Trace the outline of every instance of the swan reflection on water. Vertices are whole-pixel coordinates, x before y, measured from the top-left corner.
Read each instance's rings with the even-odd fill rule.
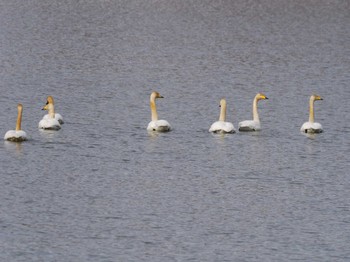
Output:
[[[4,141],[4,143],[6,150],[10,152],[14,152],[17,155],[21,155],[23,152],[23,147],[22,143],[17,143],[9,141]]]
[[[53,142],[54,140],[54,138],[58,137],[60,134],[60,130],[58,133],[57,130],[51,130],[43,129],[39,129],[39,133],[41,137],[45,139],[46,141]]]

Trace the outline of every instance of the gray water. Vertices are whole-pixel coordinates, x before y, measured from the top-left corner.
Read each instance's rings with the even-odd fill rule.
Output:
[[[125,1],[39,1],[1,0],[0,5],[0,135],[15,127],[17,102],[24,105],[22,128],[31,139],[21,144],[8,142],[0,143],[0,261],[350,261],[350,255],[350,123],[349,85],[350,81],[350,1],[208,1],[129,0]],[[251,119],[251,104],[256,92],[264,92],[270,99],[259,103],[262,131],[257,133],[239,133],[221,136],[209,134],[208,129],[219,116],[219,100],[224,96],[227,101],[227,119],[237,127],[240,120]],[[150,119],[149,96],[154,89],[166,98],[157,101],[159,117],[171,122],[173,132],[161,134],[150,134],[145,130]],[[48,95],[54,96],[57,112],[63,115],[65,122],[60,131],[39,131],[37,126],[44,113],[41,109]],[[325,98],[315,103],[316,120],[323,125],[324,133],[308,137],[298,130],[308,118],[308,99],[313,92]]]

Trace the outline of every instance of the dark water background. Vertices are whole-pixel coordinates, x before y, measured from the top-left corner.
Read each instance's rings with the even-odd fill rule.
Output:
[[[350,261],[350,180],[349,176],[350,132],[350,1],[167,1],[163,0],[137,1],[37,1],[1,0],[0,5],[0,134],[15,127],[17,102],[24,105],[22,128],[30,137],[30,141],[20,144],[4,142],[0,144],[0,261]],[[209,126],[218,118],[221,97],[227,98],[227,119],[237,127],[239,121],[251,118],[251,103],[256,92],[264,92],[270,99],[259,103],[262,132],[219,136],[208,133]],[[174,129],[170,134],[149,135],[145,129],[150,120],[149,97],[152,90],[158,90],[165,98],[157,102],[159,116],[169,121]],[[66,122],[59,132],[40,132],[37,126],[44,113],[40,110],[49,94],[55,98],[57,112],[62,114]],[[325,99],[316,103],[316,120],[323,125],[325,132],[312,138],[299,133],[299,128],[308,118],[308,98],[313,93],[317,93]]]

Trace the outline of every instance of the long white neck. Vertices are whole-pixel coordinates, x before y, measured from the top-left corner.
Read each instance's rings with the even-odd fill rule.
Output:
[[[51,118],[55,118],[55,114],[54,105],[50,103],[48,106],[48,113]]]
[[[225,121],[226,119],[226,103],[224,102],[222,102],[220,106],[221,106],[220,113],[219,121]]]
[[[21,126],[22,114],[22,110],[23,110],[22,106],[18,106],[18,113],[16,125],[16,131],[17,131],[21,130]]]
[[[310,97],[309,106],[309,122],[314,123],[314,100],[315,102],[314,96],[312,96]]]
[[[253,101],[253,119],[254,121],[258,121],[259,123],[259,117],[257,108],[258,100],[256,96]]]
[[[152,121],[156,121],[158,120],[158,116],[156,108],[155,97],[154,95],[151,95],[150,100],[151,115]]]

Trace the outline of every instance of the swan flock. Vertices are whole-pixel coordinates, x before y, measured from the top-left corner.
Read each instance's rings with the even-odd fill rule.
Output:
[[[46,105],[41,109],[49,111],[40,121],[38,125],[38,129],[49,130],[59,130],[64,122],[62,116],[55,112],[54,98],[48,95]],[[165,98],[160,93],[153,91],[150,96],[151,120],[146,129],[151,132],[168,132],[172,130],[171,126],[168,121],[162,119],[158,119],[158,114],[156,104],[156,99]],[[253,120],[245,120],[238,123],[238,130],[242,132],[251,131],[261,131],[261,125],[258,112],[258,102],[261,100],[266,100],[269,98],[262,93],[257,93],[253,100],[252,115],[253,113]],[[209,132],[216,133],[235,133],[236,131],[232,123],[226,121],[226,110],[227,106],[226,99],[220,99],[220,111],[219,120],[213,123],[209,128]],[[304,133],[319,133],[323,132],[322,124],[315,122],[314,111],[314,102],[320,100],[324,99],[318,95],[312,94],[309,100],[309,121],[306,122],[301,126],[300,131]],[[21,129],[23,107],[22,103],[17,105],[18,112],[16,125],[16,129],[7,131],[4,137],[5,140],[16,142],[27,141],[27,133]]]

